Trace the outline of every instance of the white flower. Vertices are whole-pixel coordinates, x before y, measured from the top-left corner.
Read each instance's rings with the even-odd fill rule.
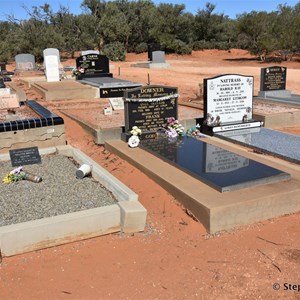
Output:
[[[128,146],[132,148],[137,147],[138,147],[138,146],[140,142],[140,140],[138,136],[136,135],[134,135],[130,137],[128,141]]]
[[[141,135],[142,132],[141,129],[140,130],[137,126],[133,126],[131,131],[130,132],[131,134],[136,136]]]

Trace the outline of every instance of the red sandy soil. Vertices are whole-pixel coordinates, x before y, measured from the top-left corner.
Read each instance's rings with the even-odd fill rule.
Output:
[[[79,148],[137,193],[140,201],[148,211],[147,225],[144,232],[130,235],[120,233],[100,237],[3,259],[0,265],[0,299],[179,299],[300,299],[300,279],[299,270],[300,264],[300,213],[267,220],[210,236],[201,224],[193,219],[177,200],[145,175],[125,161],[94,143],[92,137],[74,121],[65,116],[56,108],[73,103],[74,107],[83,108],[79,101],[46,102],[35,92],[24,87],[29,99],[37,99],[54,111],[64,117],[68,143]],[[190,56],[167,56],[167,60],[173,67],[169,70],[151,70],[151,84],[159,84],[177,86],[182,97],[181,102],[197,98],[197,87],[203,78],[224,73],[233,73],[255,75],[255,92],[259,89],[259,78],[260,68],[270,64],[261,64],[245,51],[233,50],[229,53],[225,51],[203,51],[194,53]],[[118,77],[118,65],[122,69],[119,78],[146,83],[148,69],[130,68],[130,64],[146,60],[146,54],[138,55],[128,54],[126,62],[115,63],[114,76]],[[300,64],[295,62],[281,63],[288,68],[288,89],[300,95]],[[294,127],[280,130],[300,135],[300,128]],[[75,65],[74,60],[68,60],[64,65]],[[280,291],[273,288],[276,283],[280,284]],[[96,101],[91,101],[91,109]]]

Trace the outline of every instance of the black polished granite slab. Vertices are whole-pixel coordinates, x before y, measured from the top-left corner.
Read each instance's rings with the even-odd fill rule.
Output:
[[[219,133],[215,134],[216,137],[224,139],[229,141],[235,143],[254,149],[257,151],[275,156],[294,163],[300,164],[300,137],[295,135],[289,134],[266,128],[253,128],[255,129],[243,130],[238,130],[230,132],[225,133]]]
[[[20,105],[26,105],[36,112],[40,117],[38,118],[34,118],[19,120],[14,121],[0,122],[0,133],[5,132],[21,130],[51,126],[60,125],[64,124],[64,120],[60,117],[47,109],[35,101],[33,100],[28,100],[24,102],[20,102]]]
[[[289,179],[290,175],[282,171],[228,151],[202,141],[202,140],[187,136],[180,137],[172,141],[168,140],[165,136],[160,136],[156,139],[150,140],[142,140],[140,144],[141,148],[151,153],[187,173],[204,183],[221,192],[231,191],[248,187],[280,181]]]

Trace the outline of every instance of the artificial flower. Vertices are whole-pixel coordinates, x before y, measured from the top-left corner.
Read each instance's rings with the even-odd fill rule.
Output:
[[[128,143],[129,147],[133,148],[138,147],[139,143],[140,143],[140,139],[139,138],[137,135],[133,135],[129,138]]]

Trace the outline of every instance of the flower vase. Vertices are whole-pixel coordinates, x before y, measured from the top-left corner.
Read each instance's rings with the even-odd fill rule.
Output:
[[[40,176],[34,175],[30,173],[26,172],[24,178],[24,180],[32,181],[33,182],[38,183],[42,181],[42,178]]]

